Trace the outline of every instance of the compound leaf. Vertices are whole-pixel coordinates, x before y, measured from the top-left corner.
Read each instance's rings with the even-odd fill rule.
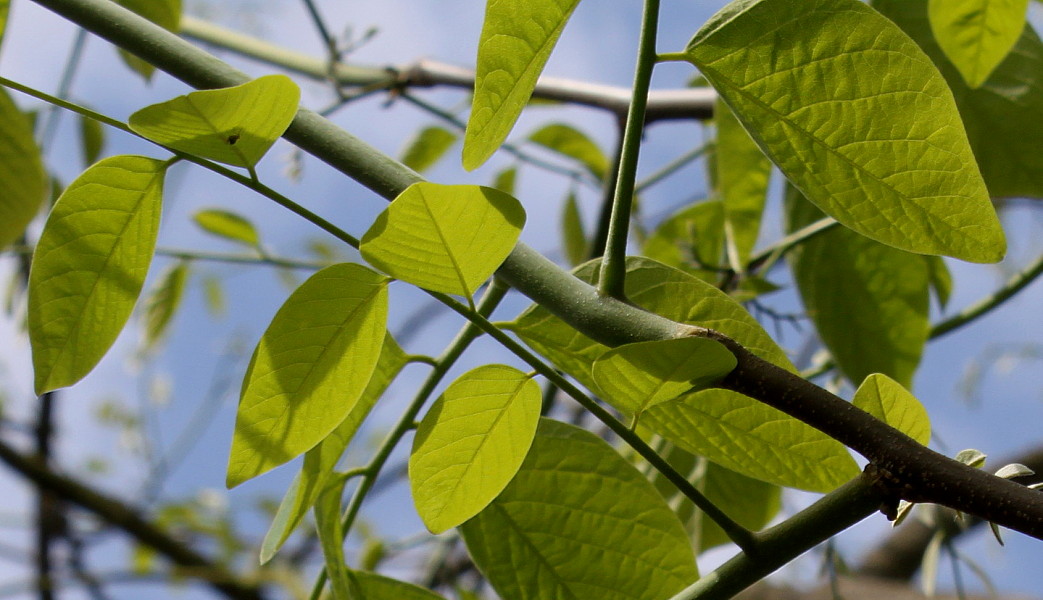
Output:
[[[128,320],[142,288],[153,254],[160,220],[163,180],[168,163],[140,156],[116,156],[101,161],[88,169],[68,186],[53,208],[36,247],[29,279],[28,322],[35,376],[35,389],[38,394],[73,384],[89,373],[110,347]]]
[[[486,507],[513,478],[530,448],[539,420],[542,398],[540,387],[531,377],[514,368],[502,365],[487,365],[468,372],[453,382],[433,405],[418,427],[409,461],[409,477],[414,501],[420,517],[431,532],[440,533],[459,525]]]
[[[226,485],[232,487],[284,463],[313,448],[341,423],[360,399],[376,366],[384,339],[387,310],[387,278],[360,265],[344,263],[328,267],[313,275],[292,294],[278,311],[256,348],[244,380],[233,438]]]
[[[245,168],[253,168],[272,145],[285,131],[296,114],[301,91],[291,79],[283,75],[267,75],[235,87],[198,91],[141,109],[130,116],[129,125],[133,131],[150,140],[187,154]]]

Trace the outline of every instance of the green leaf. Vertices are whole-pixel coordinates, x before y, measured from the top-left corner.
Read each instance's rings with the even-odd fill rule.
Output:
[[[525,221],[524,210],[516,199],[495,189],[470,185],[442,185],[430,183],[417,183],[404,190],[376,220],[363,237],[360,249],[362,256],[370,263],[396,278],[429,290],[469,297],[503,262],[514,247]]]
[[[492,187],[513,196],[517,177],[517,167],[509,167],[511,168],[504,169],[497,173],[493,180]]]
[[[378,574],[361,571],[354,571],[353,575],[361,591],[360,599],[371,600],[443,600],[443,597],[431,591],[409,583],[382,576]]]
[[[706,390],[655,406],[642,414],[642,424],[690,452],[704,456],[725,467],[745,475],[784,486],[817,491],[829,491],[857,474],[858,467],[842,445],[807,425],[757,401],[727,390]],[[760,357],[792,370],[792,366],[784,353],[745,309],[717,288],[692,276],[646,258],[630,257],[627,264],[626,295],[633,303],[675,321],[705,326],[728,335]],[[532,306],[509,326],[524,342],[596,393],[599,389],[590,375],[593,362],[609,349],[576,331],[540,306]],[[599,261],[590,261],[575,271],[576,276],[587,282],[596,283]]]
[[[311,449],[335,429],[359,401],[374,371],[383,343],[387,310],[387,278],[359,265],[344,263],[325,268],[312,276],[293,293],[278,311],[256,348],[245,378],[235,426],[226,484],[230,488],[286,462]]]
[[[931,435],[931,428],[928,415],[922,404],[900,384],[883,374],[873,374],[866,378],[855,392],[852,402],[855,406],[867,412],[924,445],[929,443]]]
[[[259,234],[253,224],[245,218],[235,213],[219,209],[204,209],[196,212],[193,216],[193,221],[203,230],[216,236],[246,245],[255,249],[259,248],[260,244]]]
[[[291,79],[282,75],[268,75],[235,87],[192,92],[163,103],[152,105],[130,115],[129,125],[133,131],[148,139],[181,152],[235,166],[252,169],[271,146],[285,131],[297,112],[300,94],[299,89]]]
[[[435,126],[430,126],[421,130],[411,139],[402,155],[401,162],[419,173],[423,172],[438,162],[455,142],[457,138],[455,134],[441,127]]]
[[[0,88],[0,249],[4,249],[22,235],[28,225],[38,213],[47,193],[47,176],[42,163],[40,151],[34,139],[30,120],[14,103],[6,91]]]
[[[927,0],[874,0],[873,5],[910,35],[929,55],[945,77],[955,97],[982,174],[992,197],[1028,197],[1043,198],[1043,154],[1037,150],[1043,146],[1043,98],[1043,44],[1031,25],[1027,25],[1013,49],[979,89],[971,89],[945,56],[932,35],[927,15]]]
[[[10,0],[0,0],[0,42],[2,42],[6,28],[7,21],[9,12]]]
[[[354,575],[347,567],[343,547],[344,537],[340,519],[340,503],[347,478],[340,474],[326,484],[315,505],[316,528],[322,549],[326,568],[335,600],[348,600],[365,598]]]
[[[547,598],[598,598],[604,600],[662,600],[670,597],[698,578],[693,554],[683,527],[652,485],[632,466],[596,435],[572,426],[543,419],[529,454],[512,483],[484,510],[459,528],[472,558],[500,597],[516,600],[534,600]]]
[[[603,180],[609,168],[609,160],[597,145],[588,136],[567,124],[555,123],[543,127],[529,136],[530,141],[562,155],[577,161],[599,180]]]
[[[391,335],[386,333],[379,358],[371,379],[361,397],[342,422],[319,445],[306,452],[301,470],[291,484],[280,505],[262,544],[260,555],[261,564],[267,563],[271,559],[300,523],[309,509],[313,506],[334,468],[372,408],[391,382],[408,362],[408,358]]]
[[[471,171],[484,163],[503,143],[522,110],[527,104],[541,72],[567,21],[580,0],[491,0],[487,3],[484,23],[479,42],[474,93],[470,117],[466,128],[463,153],[463,167]]]
[[[973,262],[998,262],[1006,252],[1005,238],[974,160],[950,90],[924,53],[890,21],[857,0],[817,0],[811,3],[795,3],[788,0],[753,0],[730,4],[704,26],[689,43],[687,56],[713,84],[761,148],[807,198],[844,225],[878,241],[915,253],[947,255]],[[895,77],[880,77],[880,73],[901,74]]]
[[[182,11],[181,0],[114,0],[119,4],[154,23],[170,31],[178,31],[180,27],[180,19]],[[120,50],[120,56],[129,67],[141,75],[148,81],[155,72],[155,67],[144,60],[124,50]]]
[[[99,158],[103,149],[105,141],[105,131],[101,123],[94,119],[79,114],[81,140],[83,159],[86,167],[96,162]]]
[[[562,225],[563,247],[567,259],[571,265],[575,266],[585,261],[588,257],[587,244],[575,192],[571,190],[563,206]]]
[[[806,241],[787,255],[807,313],[814,322],[819,336],[833,355],[840,369],[851,382],[860,382],[872,373],[883,373],[910,387],[929,333],[929,266],[924,256],[911,254],[873,241],[844,228],[834,228]],[[822,213],[798,194],[791,186],[787,186],[786,200],[790,232],[823,218]]]
[[[632,343],[611,349],[596,360],[592,367],[592,379],[604,393],[603,399],[625,414],[639,415],[647,409],[713,383],[734,369],[737,363],[733,354],[719,342],[704,338],[690,337],[674,339]]]
[[[213,276],[206,276],[203,281],[206,304],[208,309],[212,316],[222,316],[226,309],[224,294],[221,280]]]
[[[188,262],[179,261],[163,273],[146,301],[145,312],[144,348],[147,350],[153,347],[165,334],[172,318],[181,302],[189,272]]]
[[[500,365],[488,365],[467,372],[451,384],[431,408],[418,427],[409,461],[409,479],[417,511],[429,530],[437,534],[460,525],[486,507],[513,478],[530,448],[539,421],[542,399],[540,387],[530,376],[511,367]]]
[[[732,269],[742,273],[758,238],[762,214],[764,209],[771,167],[771,163],[745,130],[724,101],[718,98],[714,112],[717,129],[716,152],[716,166],[719,192],[723,203],[728,256]]]
[[[686,272],[705,281],[712,282],[720,278],[717,271],[700,267],[718,267],[721,263],[722,250],[724,246],[724,210],[722,201],[704,201],[689,205],[662,222],[644,243],[643,255],[669,266]]]
[[[935,38],[951,62],[955,65],[970,88],[979,88],[1008,54],[1024,30],[1028,5],[1028,0],[930,0],[928,6],[928,18]]]
[[[113,343],[129,317],[143,285],[153,255],[160,218],[163,181],[168,163],[139,156],[116,156],[101,161],[88,169],[68,186],[53,208],[36,247],[29,279],[28,324],[33,356],[36,393],[40,394],[76,383],[94,367]]]
[[[945,309],[951,296],[953,286],[953,282],[951,274],[947,266],[941,257],[926,257],[929,278],[931,287],[934,291],[939,305],[942,310]]]

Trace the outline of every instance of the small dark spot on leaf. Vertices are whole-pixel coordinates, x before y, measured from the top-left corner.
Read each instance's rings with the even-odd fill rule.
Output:
[[[232,134],[228,136],[226,140],[229,145],[235,145],[240,138],[240,134]]]

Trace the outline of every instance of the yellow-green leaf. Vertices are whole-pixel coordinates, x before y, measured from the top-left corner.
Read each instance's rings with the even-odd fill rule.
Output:
[[[529,454],[511,484],[484,510],[459,528],[469,552],[500,597],[515,600],[539,600],[550,598],[617,600],[666,600],[696,580],[698,575],[691,546],[680,522],[648,480],[598,436],[573,426],[543,419]]]
[[[998,262],[1006,252],[1005,238],[972,153],[952,93],[928,57],[896,25],[858,0],[817,0],[796,3],[789,0],[755,0],[731,3],[698,32],[687,47],[686,56],[707,77],[766,154],[807,198],[846,226],[873,239],[914,253],[947,255],[973,262]]]
[[[565,124],[555,123],[543,127],[530,135],[529,139],[533,142],[578,162],[599,180],[604,179],[609,167],[609,160],[593,140],[575,128]]]
[[[340,503],[347,480],[345,476],[338,474],[325,485],[314,507],[317,534],[319,538],[327,573],[329,577],[334,600],[351,600],[365,598],[354,575],[347,566],[343,547],[344,537],[340,517]]]
[[[494,273],[514,247],[525,221],[525,213],[519,202],[509,195],[491,188],[469,185],[442,185],[430,183],[417,183],[404,190],[380,215],[362,238],[360,252],[368,262],[396,278],[429,290],[470,297],[477,288]]]
[[[114,0],[119,4],[158,25],[170,31],[178,31],[180,27],[180,20],[182,11],[181,0]],[[146,79],[150,80],[156,68],[146,61],[124,50],[120,50],[121,57],[127,65]]]
[[[766,198],[771,167],[771,163],[745,130],[725,102],[718,97],[714,112],[717,131],[715,150],[715,162],[719,192],[723,204],[728,258],[732,268],[739,272],[745,272],[745,265],[757,241]]]
[[[408,357],[390,334],[386,334],[376,368],[362,396],[345,418],[319,445],[306,452],[301,470],[288,489],[266,534],[260,550],[260,561],[263,565],[271,559],[302,520],[308,510],[313,506],[337,463],[372,408],[394,378],[408,362]]]
[[[144,346],[146,350],[154,346],[165,334],[183,296],[185,285],[189,272],[188,262],[179,261],[164,272],[148,297],[145,306],[145,332]]]
[[[411,139],[402,155],[401,162],[419,173],[423,172],[435,164],[455,142],[458,137],[444,128],[436,126],[430,126],[421,130]]]
[[[0,42],[2,42],[6,28],[7,21],[9,12],[10,0],[0,0]]]
[[[639,415],[647,409],[713,383],[735,368],[737,363],[733,354],[718,342],[705,338],[690,337],[684,338],[633,343],[611,349],[596,360],[592,367],[592,378],[604,394],[603,399],[614,407],[626,414]]]
[[[104,128],[100,122],[92,118],[81,115],[79,116],[82,153],[85,166],[89,166],[98,160],[104,147],[105,139],[105,132]]]
[[[479,42],[474,93],[470,117],[466,128],[463,153],[463,167],[469,170],[475,169],[486,161],[503,143],[528,100],[563,28],[580,0],[488,0],[484,23]]]
[[[285,131],[297,112],[300,92],[296,84],[284,75],[268,75],[235,87],[192,92],[166,102],[149,106],[130,115],[129,125],[135,132],[153,141],[185,153],[239,167],[252,168]]]
[[[352,574],[362,594],[359,598],[366,600],[444,600],[443,597],[431,591],[412,584],[373,573],[362,571],[353,571]]]
[[[644,242],[643,255],[671,267],[682,270],[705,281],[715,282],[721,274],[715,268],[721,265],[724,245],[724,209],[722,201],[701,201],[683,208],[662,222]]]
[[[928,7],[928,16],[934,36],[941,48],[956,67],[970,88],[979,88],[1008,54],[1021,35],[1025,26],[1028,0],[930,0]]]
[[[587,242],[575,193],[571,190],[563,206],[563,213],[561,221],[563,245],[564,252],[569,263],[575,266],[585,261],[588,257]]]
[[[502,170],[496,174],[491,186],[492,187],[510,195],[514,194],[515,185],[517,177],[517,167],[511,167]]]
[[[22,235],[28,225],[38,213],[45,198],[47,177],[42,163],[40,150],[35,142],[30,120],[14,103],[5,90],[0,89],[0,249],[4,249]]]
[[[433,405],[418,427],[409,461],[409,476],[414,502],[421,518],[431,532],[440,533],[459,525],[486,507],[506,486],[514,476],[530,448],[539,420],[542,396],[539,386],[525,373],[504,365],[488,365],[469,371],[453,382]]]
[[[89,373],[110,347],[124,326],[140,293],[153,255],[160,218],[163,180],[168,163],[139,156],[117,156],[103,160],[87,170],[68,186],[53,208],[36,247],[29,279],[28,321],[35,376],[35,388],[38,394],[73,384]]]
[[[927,412],[921,403],[899,383],[883,374],[872,374],[865,379],[856,391],[853,400],[853,404],[909,436],[918,442],[925,445],[929,443],[931,435],[930,421]]]
[[[387,310],[387,278],[357,264],[337,264],[315,273],[291,295],[279,310],[258,344],[245,377],[234,431],[226,485],[232,487],[284,463],[313,448],[340,424],[360,399],[376,366],[384,339]]]
[[[206,209],[196,212],[193,216],[194,222],[201,228],[211,234],[255,248],[259,248],[260,240],[259,235],[253,224],[245,218],[235,213],[219,209]]]

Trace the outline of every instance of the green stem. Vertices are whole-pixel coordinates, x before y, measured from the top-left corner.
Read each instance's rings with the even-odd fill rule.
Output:
[[[656,62],[690,62],[688,55],[683,52],[671,52],[667,53],[661,53],[656,56]]]
[[[768,268],[789,251],[808,240],[839,225],[837,221],[831,217],[825,217],[798,230],[786,236],[771,246],[751,257],[747,265],[747,271],[752,271],[763,267]]]
[[[645,114],[652,73],[656,60],[655,50],[660,0],[645,0],[641,34],[639,43],[632,98],[624,131],[616,189],[604,260],[602,264],[599,290],[601,294],[620,299],[625,299],[624,289],[626,266],[626,251],[638,161],[645,121]]]
[[[686,152],[636,184],[634,192],[638,194],[671,175],[688,164],[702,157],[708,151],[708,146],[704,144]]]
[[[411,430],[421,409],[449,370],[466,349],[483,332],[472,320],[465,325],[439,358],[414,398],[391,431],[382,442],[376,453],[364,469],[366,473],[348,504],[342,519],[342,531],[344,536],[348,535],[354,523],[363,502],[374,484],[379,473],[395,448],[407,432]],[[457,305],[461,307],[460,313],[469,319],[476,317],[487,323],[486,317],[492,312],[506,294],[510,287],[495,279],[485,292],[474,313],[453,301]],[[328,577],[324,568],[320,573],[311,591],[310,600],[319,600]]]

